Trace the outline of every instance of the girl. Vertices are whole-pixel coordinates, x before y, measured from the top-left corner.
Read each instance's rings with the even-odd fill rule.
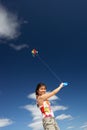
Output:
[[[67,83],[61,83],[58,88],[54,89],[52,92],[48,93],[46,93],[46,85],[43,83],[39,83],[36,88],[35,92],[36,94],[37,106],[39,107],[43,117],[42,122],[43,120],[43,124],[44,130],[60,130],[60,129],[57,124],[54,117],[54,114],[51,108],[50,103],[48,99],[60,91],[60,89],[67,85]]]

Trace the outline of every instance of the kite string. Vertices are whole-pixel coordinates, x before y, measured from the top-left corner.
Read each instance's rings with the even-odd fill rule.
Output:
[[[55,78],[61,82],[63,81],[59,78],[59,77],[51,68],[39,55],[39,53],[37,56],[40,61],[45,65],[45,67],[49,69],[49,70]]]

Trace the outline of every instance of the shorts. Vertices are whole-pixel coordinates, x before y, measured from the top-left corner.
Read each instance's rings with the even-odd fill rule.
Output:
[[[47,118],[43,118],[42,122],[43,120],[43,124],[44,130],[60,130],[60,129],[57,124],[57,122],[56,122],[54,117],[45,117]]]

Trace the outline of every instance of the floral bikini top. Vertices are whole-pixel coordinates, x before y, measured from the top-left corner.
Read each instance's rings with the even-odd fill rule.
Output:
[[[50,106],[50,105],[49,101],[45,101],[44,100],[43,105],[40,106],[40,108],[43,118],[46,117],[54,117],[54,114]]]

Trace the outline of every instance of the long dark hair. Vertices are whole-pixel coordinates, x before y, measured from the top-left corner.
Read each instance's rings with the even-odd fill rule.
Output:
[[[38,90],[41,88],[39,87],[45,86],[47,88],[45,84],[41,82],[37,84],[35,92],[36,96],[38,96]]]
[[[37,84],[35,92],[36,96],[36,100],[38,98],[39,94],[38,93],[38,89],[39,91],[40,87],[45,86],[45,88],[47,88],[45,84],[41,82]],[[36,101],[37,107],[39,107],[39,105]]]

